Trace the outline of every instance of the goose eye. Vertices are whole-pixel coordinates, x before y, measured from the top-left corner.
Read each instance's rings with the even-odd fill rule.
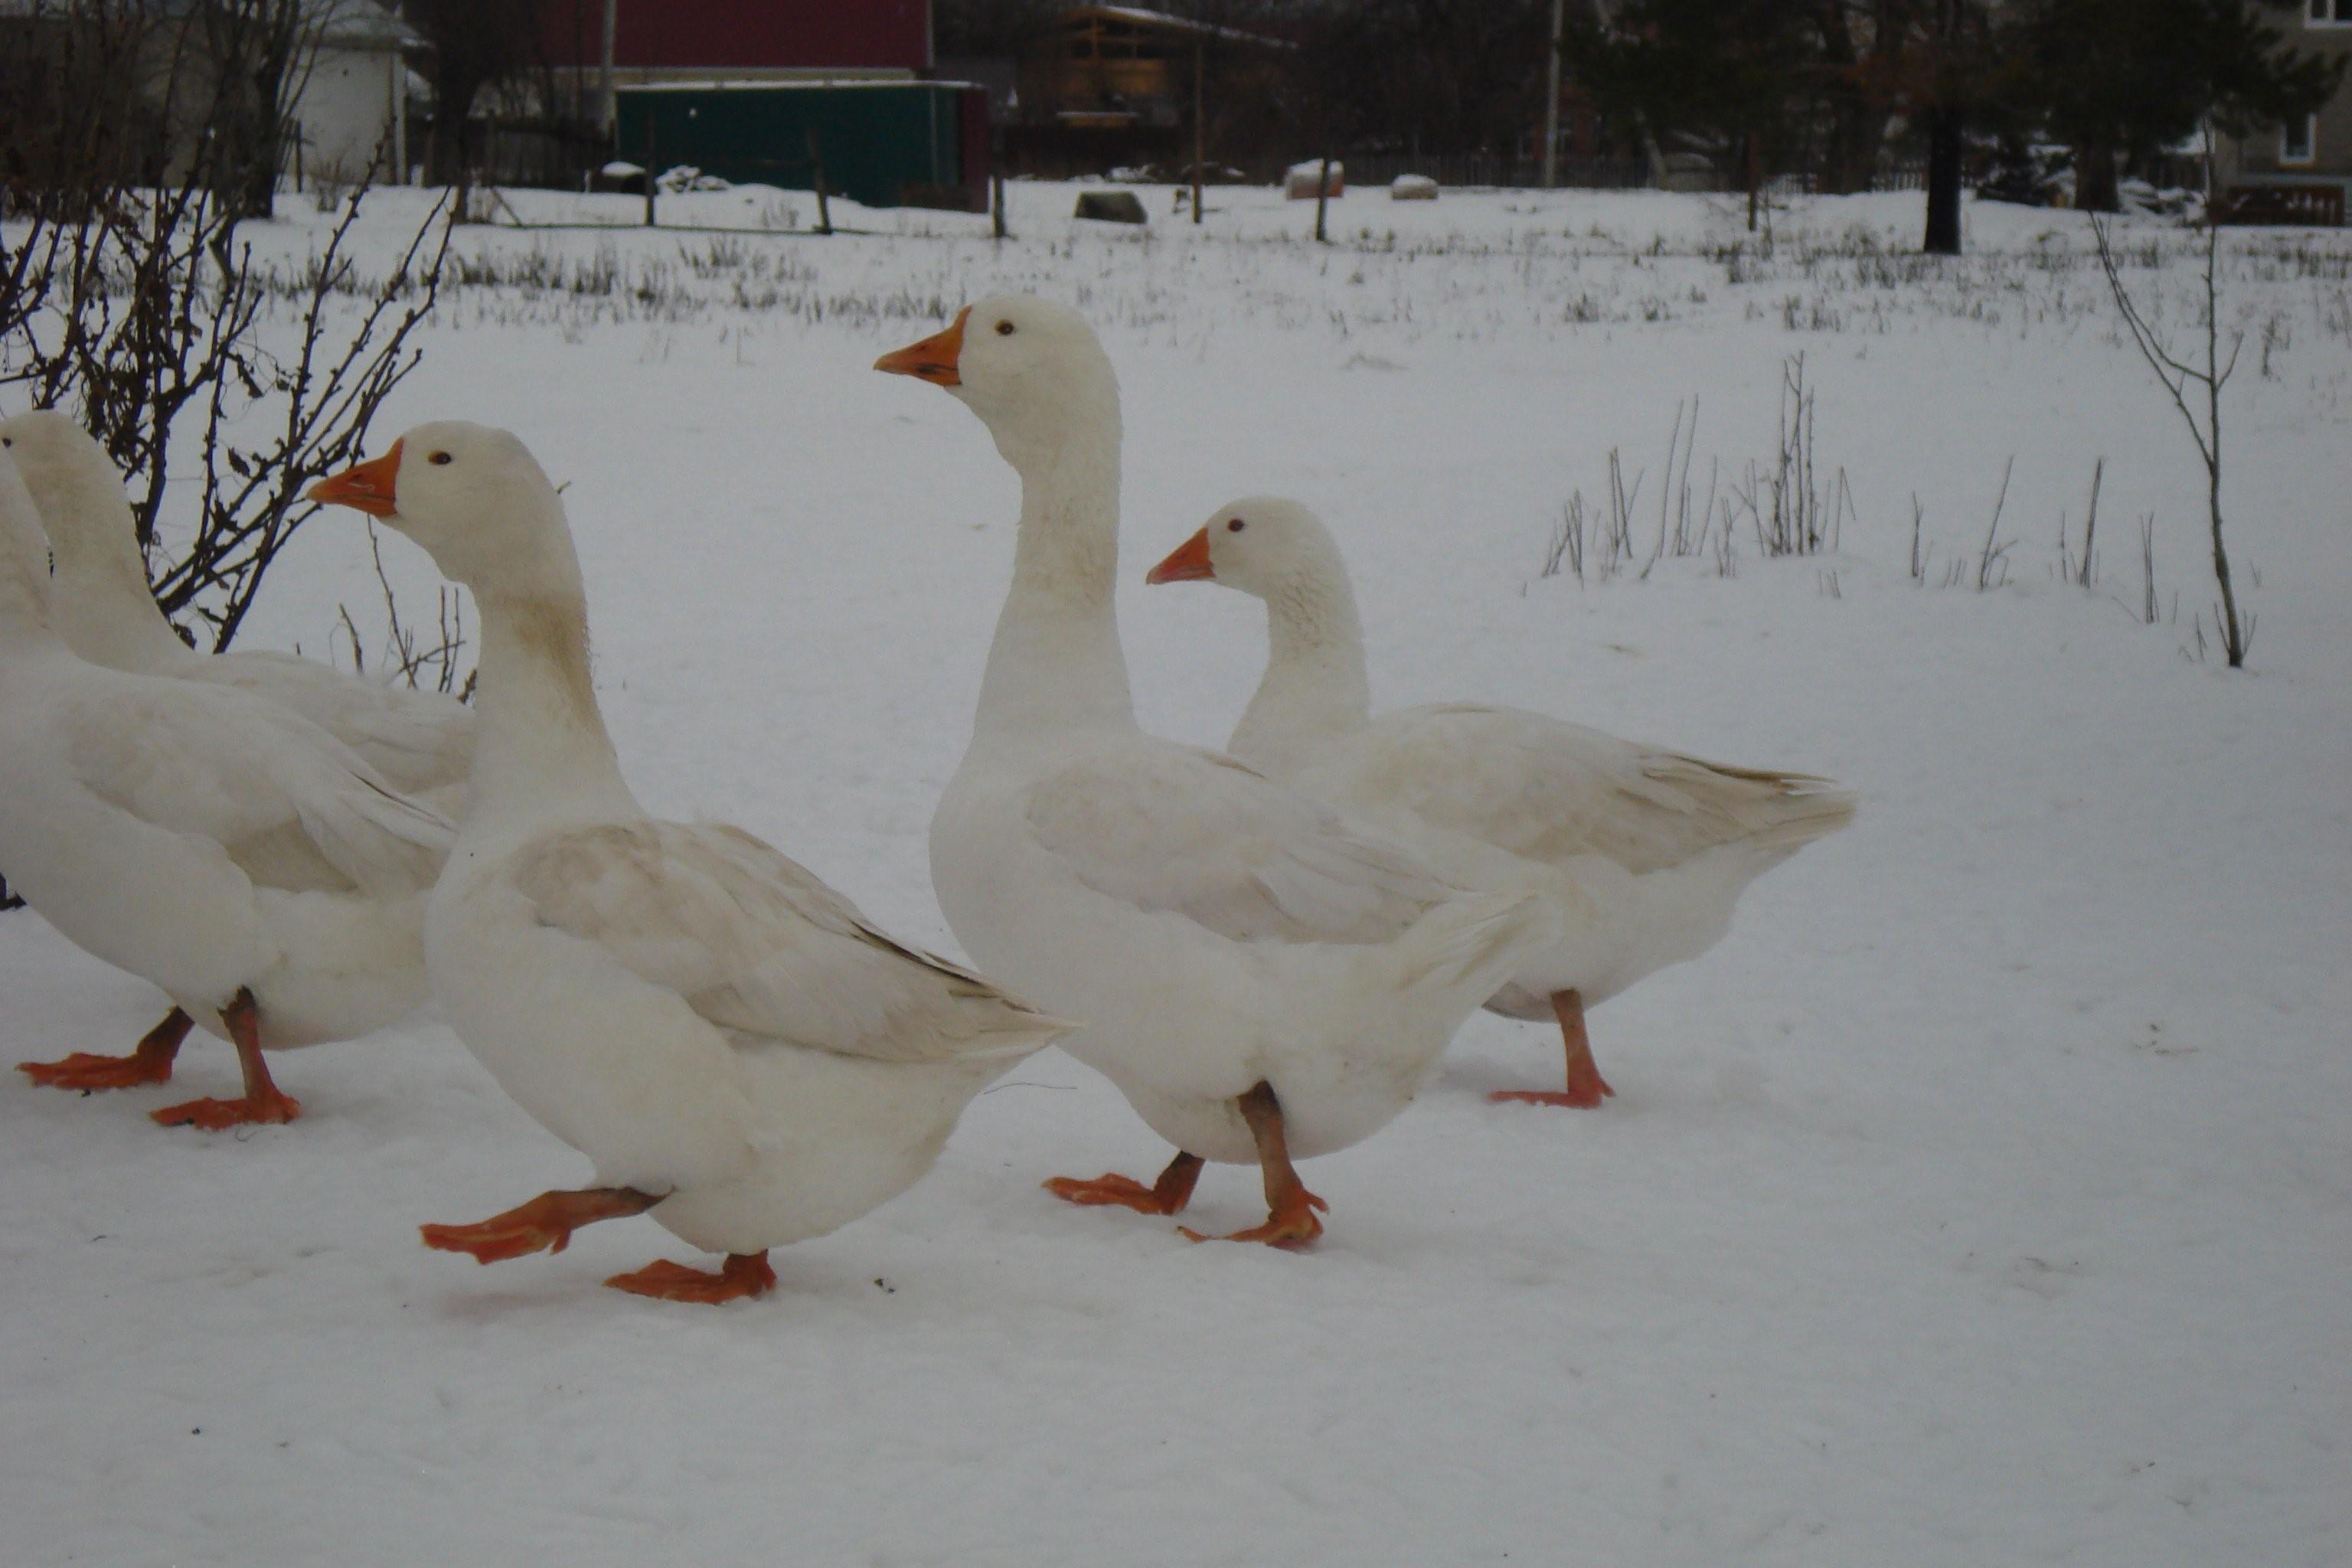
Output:
[[[995,325],[994,330],[1000,335],[1013,335],[1016,330],[1014,323],[1008,320],[1000,320]]]
[[[4,437],[0,437],[0,447],[13,447],[13,438]]]
[[[446,466],[451,463],[453,459],[451,454],[446,451],[436,451],[428,455],[428,462],[436,466]]]
[[[1245,523],[1244,520],[1236,518],[1229,521],[1227,526],[1230,532],[1240,532],[1244,529]]]

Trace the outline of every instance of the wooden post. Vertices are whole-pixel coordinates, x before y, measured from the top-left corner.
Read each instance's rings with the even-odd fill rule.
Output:
[[[1005,181],[1001,168],[992,170],[992,238],[999,240],[1007,238],[1005,203]]]
[[[1543,188],[1552,189],[1557,187],[1557,153],[1559,135],[1559,108],[1563,46],[1564,13],[1563,0],[1553,0],[1550,21],[1541,166]]]
[[[653,103],[648,102],[644,153],[646,162],[643,177],[645,184],[645,224],[648,228],[656,226],[656,119]]]
[[[616,142],[617,113],[614,78],[617,21],[617,0],[604,0],[600,49],[599,103],[599,123],[606,142]]]
[[[1317,196],[1315,238],[1318,243],[1327,243],[1326,216],[1332,161],[1328,152],[1321,157]]]
[[[1194,129],[1192,189],[1192,220],[1196,226],[1202,222],[1203,177],[1202,166],[1205,155],[1204,88],[1204,46],[1197,35],[1195,43],[1193,109]]]
[[[828,193],[820,143],[816,130],[812,126],[805,133],[805,142],[813,173],[813,184],[818,207],[818,234],[829,237],[833,231],[830,220]]]
[[[393,167],[388,183],[399,185],[410,184],[404,57],[398,48],[387,50],[393,129]]]

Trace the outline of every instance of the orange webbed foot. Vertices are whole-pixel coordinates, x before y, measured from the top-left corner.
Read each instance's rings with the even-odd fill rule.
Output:
[[[419,1226],[424,1244],[434,1249],[467,1253],[483,1264],[510,1259],[543,1250],[552,1253],[564,1250],[574,1229],[602,1220],[641,1214],[659,1202],[658,1196],[627,1188],[551,1191],[481,1222],[457,1226],[429,1224]]]
[[[118,1058],[78,1052],[53,1062],[20,1062],[16,1067],[37,1084],[66,1089],[92,1090],[119,1089],[169,1081],[173,1068],[170,1058],[156,1058],[141,1053]]]
[[[1276,1207],[1265,1224],[1219,1237],[1180,1226],[1180,1233],[1192,1242],[1218,1240],[1261,1243],[1287,1250],[1298,1250],[1307,1247],[1321,1236],[1323,1227],[1316,1211],[1329,1212],[1327,1202],[1301,1187],[1294,1199]]]
[[[419,1227],[424,1245],[434,1249],[470,1254],[481,1264],[503,1261],[541,1251],[559,1252],[567,1247],[572,1227],[518,1219],[509,1215],[469,1225],[423,1225]]]
[[[265,1092],[236,1099],[200,1099],[151,1112],[152,1119],[163,1126],[191,1125],[206,1131],[220,1131],[240,1125],[285,1123],[300,1116],[299,1101],[273,1089]]]
[[[170,1081],[177,1052],[194,1024],[187,1013],[175,1007],[142,1038],[131,1055],[119,1058],[76,1052],[56,1062],[26,1062],[16,1064],[36,1084],[87,1092]]]
[[[1616,1092],[1600,1074],[1591,1046],[1580,993],[1573,989],[1556,993],[1550,999],[1562,1032],[1565,1070],[1563,1089],[1557,1091],[1516,1090],[1497,1091],[1487,1095],[1489,1103],[1521,1103],[1576,1109],[1597,1109]]]
[[[1580,1085],[1559,1091],[1525,1090],[1500,1090],[1490,1093],[1486,1098],[1489,1103],[1522,1103],[1580,1109],[1599,1109],[1605,1098],[1613,1097],[1615,1090],[1596,1076],[1590,1085]]]
[[[1088,1206],[1120,1205],[1150,1215],[1172,1215],[1181,1212],[1188,1204],[1204,1163],[1201,1157],[1180,1150],[1150,1188],[1126,1176],[1109,1173],[1091,1182],[1072,1178],[1053,1178],[1044,1184],[1045,1189],[1066,1201]]]
[[[1090,1181],[1074,1178],[1052,1178],[1043,1184],[1045,1189],[1067,1202],[1088,1206],[1120,1205],[1146,1214],[1165,1215],[1176,1213],[1181,1205],[1171,1205],[1154,1189],[1129,1177],[1113,1173]]]
[[[719,1271],[712,1273],[667,1260],[658,1260],[635,1271],[614,1276],[604,1282],[611,1288],[655,1299],[711,1304],[760,1296],[775,1288],[776,1276],[763,1252],[751,1255],[730,1255]]]

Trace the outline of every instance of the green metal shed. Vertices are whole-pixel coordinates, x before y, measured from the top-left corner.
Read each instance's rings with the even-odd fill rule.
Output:
[[[986,90],[967,84],[894,81],[865,83],[654,84],[617,89],[617,153],[656,172],[685,163],[730,181],[813,190],[815,181],[814,146],[828,191],[872,206],[955,205],[984,211],[988,158]]]

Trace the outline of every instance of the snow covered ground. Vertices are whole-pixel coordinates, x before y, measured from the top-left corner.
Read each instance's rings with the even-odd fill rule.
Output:
[[[417,1245],[417,1222],[471,1220],[584,1175],[433,1019],[279,1060],[301,1121],[235,1137],[158,1130],[141,1111],[235,1081],[228,1051],[200,1040],[172,1088],[87,1098],[0,1083],[0,1554],[12,1563],[1600,1564],[2338,1564],[2352,1545],[2352,237],[2229,234],[2224,323],[2249,335],[2225,407],[2231,544],[2257,627],[2251,672],[2219,668],[2198,461],[2110,306],[2076,216],[1978,205],[1962,261],[1912,258],[1916,195],[1800,203],[1760,245],[1729,203],[1650,194],[1348,195],[1328,249],[1302,242],[1312,214],[1265,191],[1214,191],[1207,226],[1076,226],[1068,185],[1015,186],[1011,242],[966,216],[836,211],[839,237],[478,229],[376,445],[419,418],[461,415],[514,427],[567,489],[590,584],[601,694],[632,777],[656,810],[734,820],[785,847],[908,938],[950,945],[927,885],[925,824],[960,752],[1010,559],[1015,487],[976,421],[946,395],[866,366],[992,289],[1046,291],[1094,317],[1122,374],[1129,439],[1123,620],[1145,721],[1182,739],[1222,741],[1263,657],[1251,602],[1140,576],[1225,498],[1273,489],[1318,505],[1352,554],[1383,704],[1465,696],[1530,706],[1729,761],[1828,773],[1864,792],[1862,821],[1758,884],[1724,944],[1595,1014],[1595,1047],[1619,1097],[1596,1114],[1488,1106],[1485,1091],[1552,1080],[1556,1037],[1482,1015],[1424,1099],[1380,1137],[1308,1167],[1333,1215],[1310,1255],[1184,1244],[1166,1222],[1055,1204],[1044,1176],[1152,1172],[1167,1155],[1104,1080],[1049,1051],[977,1101],[933,1176],[869,1219],[775,1256],[781,1290],[719,1311],[641,1301],[596,1282],[682,1247],[649,1224],[596,1226],[564,1253],[483,1268]],[[1786,359],[1802,353],[1822,488],[1847,481],[1835,553],[1767,561],[1750,529],[1648,573],[1670,425],[1696,398],[1694,489],[1771,471]],[[126,1047],[163,1005],[21,912],[0,917],[0,1059]],[[339,604],[381,615],[362,534],[341,514],[308,526],[247,623],[249,643],[326,649]],[[1627,570],[1541,575],[1564,502],[1604,514],[1611,448],[1635,491]],[[2189,236],[2126,224],[2132,282],[2185,332],[2195,279]],[[666,221],[809,224],[809,198],[740,191],[666,199]],[[2061,516],[2074,551],[2097,458],[2105,458],[2093,589],[2060,581]],[[1195,1205],[1208,1226],[1255,1220],[1255,1174],[1213,1167]],[[629,199],[517,195],[529,217],[630,221]],[[294,202],[257,242],[299,259],[321,231]],[[369,220],[371,255],[387,257],[420,208],[399,192]],[[434,580],[418,552],[385,542],[413,611]],[[2145,625],[2139,519],[2150,512],[2159,619]],[[1979,564],[2010,459],[1994,562]]]

